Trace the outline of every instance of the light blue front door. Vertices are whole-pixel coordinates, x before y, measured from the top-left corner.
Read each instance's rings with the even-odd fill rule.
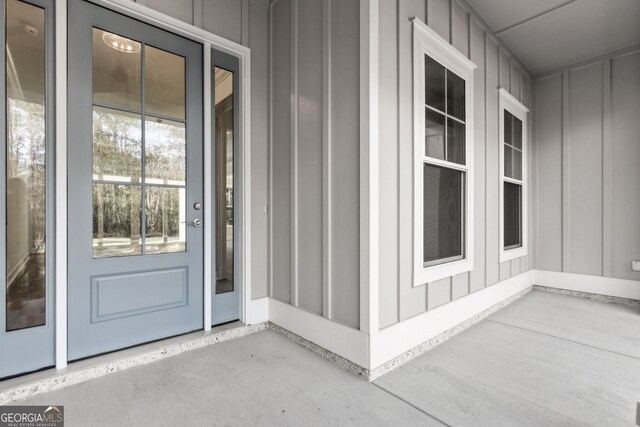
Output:
[[[81,0],[70,0],[69,5],[69,51],[68,198],[69,226],[68,343],[69,359],[73,360],[203,328],[203,210],[203,130],[202,45],[133,19]]]

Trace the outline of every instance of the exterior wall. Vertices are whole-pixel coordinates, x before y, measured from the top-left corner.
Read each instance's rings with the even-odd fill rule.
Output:
[[[270,152],[270,191],[269,296],[313,313],[355,328],[359,327],[359,34],[359,0],[274,0],[270,7]]]
[[[502,86],[526,106],[531,105],[531,81],[529,75],[508,50],[497,41],[479,16],[462,0],[387,0],[379,2],[379,85],[380,201],[379,316],[380,328],[387,327],[455,300],[531,269],[532,262],[529,255],[499,264],[499,194],[498,87]],[[412,121],[412,38],[410,18],[418,17],[477,65],[474,77],[474,176],[475,180],[474,223],[474,271],[416,287],[412,286],[413,243],[412,237],[413,191],[412,153],[413,148]],[[530,238],[529,253],[534,244]]]
[[[265,212],[267,205],[267,141],[268,69],[268,0],[136,0],[141,4],[178,19],[251,48],[251,81],[252,99],[251,126],[252,156],[251,160],[252,216],[252,298],[255,299],[267,296],[267,216]]]
[[[640,259],[640,226],[635,217],[640,208],[640,194],[635,186],[640,180],[640,139],[640,45],[605,56],[570,66],[556,72],[548,73],[536,79],[538,149],[537,176],[539,186],[538,199],[538,269],[635,280],[640,280],[640,272],[631,271],[631,260]]]

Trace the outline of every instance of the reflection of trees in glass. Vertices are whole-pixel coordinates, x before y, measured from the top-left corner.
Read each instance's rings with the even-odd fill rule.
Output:
[[[177,181],[184,182],[185,178],[185,165],[186,161],[185,138],[185,130],[184,125],[180,123],[157,119],[147,119],[145,131],[145,145],[146,179],[150,178],[161,179],[165,181]]]
[[[139,182],[141,174],[141,120],[139,115],[118,112],[114,110],[108,110],[95,108],[93,114],[93,172],[99,179],[106,175],[114,176],[116,180]]]
[[[179,235],[180,219],[180,189],[173,188],[151,187],[147,187],[145,194],[146,220],[146,226],[145,231],[147,237],[155,237],[162,236],[166,243],[168,237],[174,237]]]
[[[45,232],[46,187],[45,150],[46,146],[45,129],[45,112],[44,105],[11,98],[9,97],[7,107],[7,180],[21,179],[26,187],[29,230],[31,246],[28,250],[32,253],[39,252],[44,252]],[[12,228],[8,232],[8,239],[11,239]]]
[[[97,246],[112,246],[112,250],[97,250],[95,256],[112,256],[139,253],[140,236],[142,220],[141,199],[142,186],[108,184],[104,181],[141,182],[142,151],[145,151],[145,176],[144,205],[146,222],[144,226],[145,235],[157,242],[158,237],[165,242],[180,235],[182,208],[185,189],[157,187],[150,184],[184,182],[185,178],[185,129],[182,123],[152,119],[147,120],[145,126],[144,145],[142,141],[141,119],[139,115],[96,107],[93,114],[93,130],[94,134],[93,157],[94,188],[93,193],[93,233]]]
[[[93,189],[93,232],[94,238],[100,239],[117,238],[126,238],[133,237],[135,241],[130,243],[137,243],[140,232],[140,187],[127,185],[99,184],[94,184]]]

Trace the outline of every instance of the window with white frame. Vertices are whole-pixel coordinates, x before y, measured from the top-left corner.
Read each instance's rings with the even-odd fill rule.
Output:
[[[473,266],[472,259],[473,220],[472,216],[473,196],[472,139],[473,133],[472,118],[473,71],[476,67],[473,63],[418,19],[413,18],[414,149],[414,286],[420,285],[471,270]]]
[[[500,262],[506,261],[527,255],[527,180],[527,108],[505,90],[500,88],[499,112],[500,116],[500,171]]]

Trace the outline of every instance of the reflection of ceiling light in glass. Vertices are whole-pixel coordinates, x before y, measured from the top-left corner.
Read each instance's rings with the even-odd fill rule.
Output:
[[[136,53],[141,51],[141,47],[140,43],[135,42],[131,40],[112,33],[104,32],[102,36],[102,39],[105,44],[114,49],[126,53]]]
[[[23,28],[29,35],[36,36],[39,34],[39,30],[35,27],[31,25],[24,25]]]

